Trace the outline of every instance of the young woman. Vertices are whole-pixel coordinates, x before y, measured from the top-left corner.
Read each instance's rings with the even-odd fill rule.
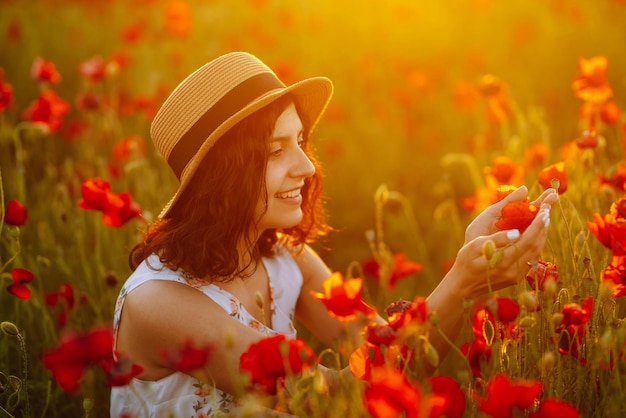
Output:
[[[286,87],[266,65],[250,54],[238,52],[224,55],[196,70],[173,91],[155,117],[150,131],[155,145],[180,180],[180,187],[157,220],[148,228],[144,239],[131,252],[130,261],[134,271],[121,290],[115,314],[116,352],[124,353],[145,370],[127,386],[112,389],[111,416],[192,416],[222,412],[235,415],[233,371],[237,371],[239,359],[252,343],[278,333],[294,338],[296,319],[325,345],[333,346],[338,340],[348,339],[359,345],[362,329],[371,320],[363,317],[347,326],[330,317],[324,305],[310,294],[322,291],[322,283],[332,272],[307,244],[328,231],[320,201],[321,178],[309,149],[309,136],[329,102],[333,88],[329,79],[317,76]],[[546,238],[550,205],[557,199],[554,190],[545,191],[535,202],[542,210],[522,236],[518,231],[499,231],[494,226],[505,203],[526,198],[527,189],[522,186],[504,200],[485,210],[466,230],[466,240],[453,267],[426,301],[429,311],[437,311],[443,331],[454,340],[463,322],[462,300],[487,294],[486,261],[481,250],[485,240],[492,239],[498,248],[504,248],[505,258],[490,275],[492,290],[514,285],[521,275],[517,267],[538,258]],[[204,371],[213,381],[201,388],[194,377],[172,369],[159,353],[178,346],[187,340],[198,346],[214,346]],[[430,341],[444,355],[446,343],[436,340]]]

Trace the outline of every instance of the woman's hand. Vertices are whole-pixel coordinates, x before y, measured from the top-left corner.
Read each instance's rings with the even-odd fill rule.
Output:
[[[475,218],[466,229],[465,236],[465,244],[480,236],[490,235],[500,230],[494,225],[501,217],[501,209],[508,203],[519,201],[523,201],[527,196],[528,190],[526,186],[521,186],[500,201],[488,207]],[[552,205],[557,201],[558,196],[555,189],[549,188],[544,191],[536,200],[530,203],[539,208],[544,203]]]
[[[456,262],[449,274],[465,298],[474,298],[489,292],[513,285],[528,271],[529,262],[538,259],[546,241],[549,223],[550,203],[554,197],[549,193],[545,193],[537,200],[542,202],[535,218],[525,232],[520,236],[519,230],[507,230],[479,236],[472,239],[463,246],[458,253]],[[481,228],[488,230],[494,227],[488,222],[497,220],[492,213],[488,213],[471,232],[477,231]],[[502,252],[492,256],[491,263],[485,255],[484,248],[486,241],[492,241],[494,253]]]

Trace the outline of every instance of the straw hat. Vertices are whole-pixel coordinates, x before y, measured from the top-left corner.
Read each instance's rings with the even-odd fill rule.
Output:
[[[220,137],[241,120],[289,92],[296,97],[300,109],[312,123],[311,131],[319,120],[332,95],[333,89],[331,81],[324,77],[312,77],[286,87],[271,69],[253,55],[242,52],[234,52],[219,57],[201,67],[180,83],[166,100],[153,120],[151,127],[151,137],[157,149],[169,165],[180,182],[179,188],[158,217],[163,218],[178,200],[184,190],[188,186],[202,159]]]

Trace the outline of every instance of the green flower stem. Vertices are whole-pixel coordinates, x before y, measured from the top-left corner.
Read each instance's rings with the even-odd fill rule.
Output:
[[[1,406],[0,407],[0,411],[1,411],[6,414],[9,418],[15,418],[15,416],[11,414],[5,409]]]

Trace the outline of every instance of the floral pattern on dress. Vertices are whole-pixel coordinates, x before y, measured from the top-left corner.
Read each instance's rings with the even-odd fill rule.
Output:
[[[180,271],[173,271],[164,267],[155,269],[149,266],[162,267],[157,257],[151,258],[147,266],[143,262],[122,287],[115,306],[114,321],[114,336],[116,340],[124,301],[132,290],[149,280],[167,280],[183,283],[202,292],[223,308],[226,313],[238,321],[269,336],[283,333],[289,338],[295,337],[296,331],[293,325],[295,306],[299,289],[296,282],[294,287],[293,277],[301,274],[288,254],[284,251],[275,258],[283,260],[279,267],[268,269],[269,287],[269,302],[272,324],[278,331],[265,325],[250,314],[235,296],[217,286],[193,277]],[[238,400],[231,395],[218,389],[213,385],[201,382],[191,376],[176,372],[169,376],[154,382],[143,382],[149,385],[153,384],[157,387],[177,387],[175,398],[153,399],[154,405],[165,401],[162,408],[158,408],[157,417],[162,411],[166,417],[169,412],[168,404],[177,412],[174,416],[194,418],[237,416],[237,412],[240,407]],[[134,391],[129,388],[113,388],[112,392],[123,398]],[[153,396],[151,390],[141,386],[142,395]],[[287,295],[283,286],[290,286],[291,295]],[[141,383],[133,380],[129,386]],[[273,281],[273,275],[282,280]],[[138,396],[135,392],[132,396]]]

